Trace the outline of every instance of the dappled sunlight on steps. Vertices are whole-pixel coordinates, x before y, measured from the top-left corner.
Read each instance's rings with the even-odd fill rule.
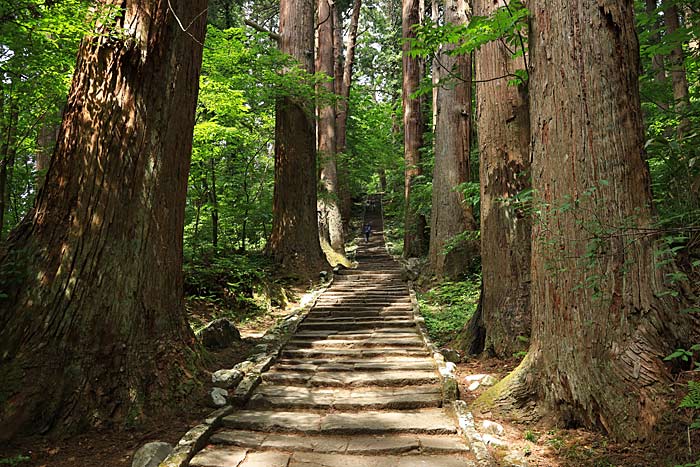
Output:
[[[386,251],[381,233],[382,225],[379,202],[369,203],[365,221],[372,222],[373,232],[369,242],[361,241],[355,256],[359,264],[357,269],[340,270],[332,286],[322,294],[281,353],[275,364],[267,371],[244,409],[236,411],[223,419],[222,427],[209,439],[209,445],[195,456],[189,465],[203,467],[289,467],[294,466],[317,467],[407,467],[420,466],[451,467],[476,465],[472,454],[459,435],[456,424],[442,405],[442,390],[436,365],[417,328],[408,288],[402,276],[400,267]]]

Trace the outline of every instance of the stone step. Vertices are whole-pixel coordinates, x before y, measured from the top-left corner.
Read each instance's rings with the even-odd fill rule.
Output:
[[[315,309],[306,316],[313,318],[324,317],[352,317],[356,318],[361,317],[403,317],[407,319],[413,319],[413,309],[406,307],[402,309],[382,309],[362,308],[360,309],[348,307],[325,307],[320,309]]]
[[[348,316],[330,317],[315,317],[309,316],[301,323],[304,325],[309,325],[322,323],[331,324],[335,323],[348,324],[362,323],[369,326],[373,326],[378,324],[385,325],[392,325],[395,327],[411,327],[415,325],[415,323],[412,316],[407,317],[399,316],[383,316],[369,317],[346,315]]]
[[[403,294],[391,295],[346,295],[342,296],[336,295],[321,295],[316,302],[316,306],[331,305],[355,305],[372,304],[388,306],[387,305],[411,304],[411,298],[408,294],[402,293]]]
[[[404,329],[400,329],[399,332],[366,332],[356,331],[344,332],[319,330],[321,331],[301,331],[293,335],[293,338],[298,339],[307,339],[311,340],[320,339],[338,339],[342,340],[347,339],[385,338],[406,338],[421,337],[417,330]]]
[[[410,298],[408,291],[399,289],[391,290],[374,289],[366,291],[349,289],[348,290],[340,292],[333,290],[329,290],[323,294],[320,298],[325,299],[347,299],[351,298],[364,299],[385,299],[383,298],[393,299],[399,297],[403,297]]]
[[[406,356],[402,354],[395,355],[381,355],[373,357],[364,357],[351,356],[345,357],[337,356],[330,358],[316,357],[312,357],[304,359],[294,358],[280,358],[275,365],[309,365],[317,367],[340,365],[346,365],[369,371],[376,368],[383,369],[403,368],[406,369],[428,369],[435,368],[436,364],[434,360],[428,356]]]
[[[249,451],[243,448],[215,446],[209,446],[197,454],[188,464],[193,467],[349,467],[458,467],[473,467],[477,465],[472,459],[471,453],[465,453],[446,455],[385,455],[381,456],[336,454],[327,454],[318,452],[289,452],[288,448],[283,451]]]
[[[326,305],[314,307],[311,313],[316,312],[341,311],[345,312],[350,311],[373,311],[378,312],[385,311],[383,312],[392,311],[413,311],[413,306],[407,303],[402,304],[378,306],[364,305]]]
[[[406,388],[394,388],[376,387],[356,389],[340,389],[314,388],[264,383],[257,388],[251,398],[248,407],[253,408],[326,410],[330,409],[351,411],[358,410],[382,410],[386,409],[397,410],[415,409],[431,407],[440,407],[442,402],[441,388],[437,385],[427,385],[413,386]]]
[[[329,289],[327,293],[333,292],[337,293],[350,294],[356,293],[360,294],[366,292],[382,291],[391,292],[399,292],[407,294],[409,293],[407,287],[404,285],[379,285],[375,284],[370,286],[362,287],[351,281],[345,281],[342,283],[334,283],[331,289]]]
[[[469,448],[465,444],[462,438],[456,435],[395,434],[364,436],[360,435],[350,436],[335,435],[317,436],[305,436],[288,433],[266,433],[253,431],[235,430],[224,430],[217,431],[210,439],[210,444],[221,446],[235,446],[256,451],[273,450],[292,452],[311,452],[331,454],[384,455],[396,455],[409,453],[416,454],[456,454],[469,452]],[[384,464],[376,464],[380,467]]]
[[[370,337],[362,339],[324,339],[320,340],[294,339],[289,341],[288,345],[297,348],[315,348],[356,349],[376,347],[394,348],[413,347],[421,348],[425,342],[418,336],[406,338],[392,338],[384,337],[376,338]]]
[[[270,432],[292,432],[310,434],[338,435],[342,434],[407,433],[434,434],[456,434],[457,430],[454,422],[442,409],[429,408],[409,411],[365,411],[357,413],[341,412],[324,414],[293,411],[242,410],[223,418],[223,425],[229,428]]]
[[[367,358],[387,356],[407,356],[411,357],[422,356],[429,356],[430,352],[424,348],[419,350],[409,349],[394,349],[380,348],[358,349],[305,349],[285,348],[282,353],[283,357],[288,358],[307,359],[316,357],[331,358]]]
[[[418,370],[435,370],[436,368],[434,361],[426,360],[419,360],[412,362],[403,361],[401,362],[367,362],[364,360],[359,360],[343,362],[335,360],[327,359],[325,363],[309,363],[296,361],[296,363],[288,363],[284,359],[274,365],[275,370],[283,371],[304,372],[354,371],[395,371]]]
[[[415,322],[412,320],[393,320],[389,321],[360,319],[356,320],[325,320],[305,320],[300,324],[299,329],[307,330],[312,329],[341,330],[347,331],[354,330],[379,330],[398,327],[409,328],[415,327]]]
[[[262,374],[262,381],[270,383],[292,385],[305,385],[313,387],[355,387],[378,386],[401,386],[414,385],[437,384],[440,380],[436,370],[384,371],[334,371],[313,373],[288,371],[278,371],[274,369]]]

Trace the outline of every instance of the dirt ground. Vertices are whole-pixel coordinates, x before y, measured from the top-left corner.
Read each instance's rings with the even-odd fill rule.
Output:
[[[493,414],[474,413],[477,426],[484,420],[495,421],[504,427],[505,433],[502,439],[508,442],[509,450],[517,452],[527,459],[530,467],[667,467],[682,466],[695,467],[694,461],[700,458],[700,433],[687,431],[691,414],[675,411],[661,424],[653,439],[643,443],[614,443],[602,434],[583,429],[561,428],[551,421],[544,420],[534,424],[521,424]],[[475,400],[486,388],[479,388],[473,392],[468,390],[464,377],[471,374],[489,374],[500,379],[517,366],[517,360],[505,361],[494,359],[474,359],[458,365],[457,373],[460,383],[461,398],[468,402]],[[679,374],[673,386],[676,390],[675,398],[678,402],[683,396],[687,381],[696,376],[689,372]],[[497,459],[501,459],[509,452],[502,448],[489,447]]]

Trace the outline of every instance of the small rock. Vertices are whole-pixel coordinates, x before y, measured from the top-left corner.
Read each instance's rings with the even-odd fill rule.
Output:
[[[510,453],[503,458],[503,466],[508,467],[528,467],[529,463],[527,459],[518,453]]]
[[[407,280],[415,281],[420,275],[422,268],[422,262],[420,258],[409,258],[402,266],[402,277]]]
[[[132,467],[158,467],[161,462],[172,452],[173,446],[164,442],[150,442],[141,447],[133,456]]]
[[[482,431],[488,434],[499,436],[503,435],[504,431],[503,426],[495,422],[487,420],[484,420],[481,425]]]
[[[225,318],[221,318],[213,321],[200,331],[199,336],[204,346],[209,349],[223,349],[228,347],[237,342],[241,342],[241,337],[233,322]]]
[[[490,375],[486,375],[480,382],[482,386],[489,386],[489,387],[494,385],[497,383],[497,379],[494,377]]]
[[[460,352],[454,349],[444,348],[440,349],[440,350],[446,361],[457,363],[461,361],[462,357]]]
[[[507,446],[508,443],[491,435],[482,435],[482,440],[485,444],[489,445],[498,446]]]
[[[209,392],[210,400],[211,404],[215,407],[224,407],[227,403],[228,391],[224,389],[220,388],[214,388]]]
[[[476,374],[474,375],[468,375],[464,378],[466,382],[480,381],[488,375],[484,374]]]
[[[448,361],[443,368],[440,368],[440,372],[444,377],[453,376],[456,369],[456,365],[452,362]]]
[[[328,271],[322,270],[324,271],[320,271],[319,275],[321,280],[324,281],[326,281],[328,278]]]
[[[217,387],[228,389],[237,385],[243,378],[244,374],[240,371],[236,369],[224,369],[216,371],[212,375],[212,383]]]
[[[474,391],[479,388],[480,384],[478,381],[474,381],[468,386],[468,390],[470,391]]]

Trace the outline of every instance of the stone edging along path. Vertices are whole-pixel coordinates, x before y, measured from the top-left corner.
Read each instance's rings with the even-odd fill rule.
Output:
[[[220,386],[233,395],[229,399],[230,403],[212,412],[198,425],[190,429],[179,441],[171,453],[160,463],[158,467],[187,467],[193,456],[204,447],[212,433],[220,426],[223,418],[231,414],[235,410],[234,406],[239,407],[244,405],[249,399],[253,391],[260,383],[262,373],[268,370],[299,325],[314,306],[318,298],[332,283],[332,279],[319,289],[312,292],[303,297],[301,305],[265,333],[262,338],[263,343],[256,346],[259,351],[244,361],[237,364],[231,369],[223,369],[214,373],[212,379],[216,380],[216,374],[228,373],[227,378],[222,378],[224,384],[218,384],[214,381],[215,388]]]

